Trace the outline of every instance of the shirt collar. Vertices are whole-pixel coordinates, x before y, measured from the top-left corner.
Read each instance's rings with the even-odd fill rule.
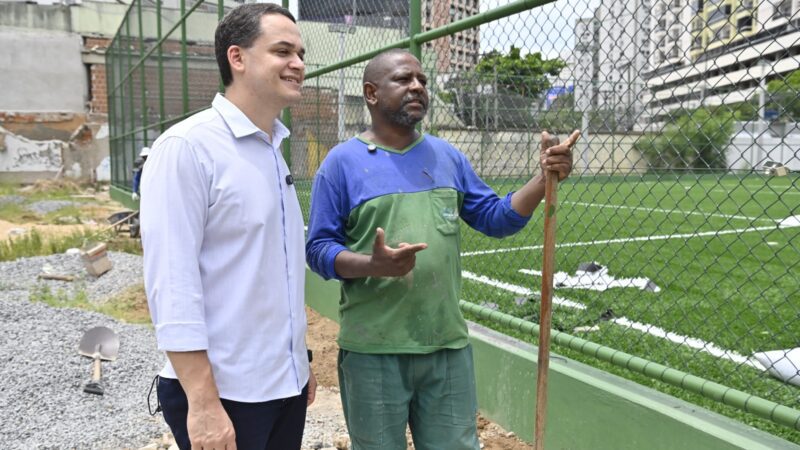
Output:
[[[246,136],[258,133],[264,134],[239,108],[226,98],[221,93],[217,93],[212,103],[212,107],[219,113],[233,134],[237,139]],[[273,136],[272,141],[277,147],[282,140],[290,135],[290,131],[283,124],[280,120],[275,119],[273,123]]]

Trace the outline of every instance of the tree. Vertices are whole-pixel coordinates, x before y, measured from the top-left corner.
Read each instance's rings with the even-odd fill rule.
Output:
[[[767,85],[767,89],[771,101],[768,103],[767,107],[777,109],[779,118],[788,121],[796,121],[800,120],[800,70],[796,70],[787,77],[770,81]]]
[[[520,49],[512,46],[507,56],[495,51],[491,52],[482,57],[474,71],[458,73],[445,84],[444,90],[448,93],[447,98],[452,100],[455,112],[465,124],[481,128],[492,126],[499,128],[511,128],[530,127],[533,122],[532,110],[550,86],[549,76],[556,76],[566,64],[559,59],[544,60],[540,53],[531,53],[522,58]]]
[[[520,50],[512,45],[507,56],[495,51],[491,52],[482,57],[476,66],[475,71],[486,81],[496,81],[498,92],[513,93],[532,99],[536,99],[550,87],[548,76],[557,76],[566,65],[562,60],[557,58],[548,60],[542,58],[541,53],[537,52],[528,54],[522,58]]]
[[[726,163],[724,152],[733,130],[734,113],[725,108],[710,109],[704,107],[693,110],[680,112],[675,118],[674,122],[667,125],[660,134],[645,136],[638,140],[635,146],[646,157],[653,168],[724,168]]]

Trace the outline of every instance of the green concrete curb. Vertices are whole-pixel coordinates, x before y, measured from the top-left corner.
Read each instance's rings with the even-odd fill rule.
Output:
[[[551,354],[548,384],[548,410],[545,443],[547,449],[648,450],[697,449],[800,450],[800,446],[684,401],[556,354]],[[474,354],[479,407],[484,416],[529,442],[533,440],[537,352],[534,346],[470,322],[470,331]],[[325,281],[310,271],[306,273],[306,303],[325,317],[338,321],[339,282]]]

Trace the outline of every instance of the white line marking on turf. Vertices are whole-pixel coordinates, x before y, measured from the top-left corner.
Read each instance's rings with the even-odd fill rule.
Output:
[[[647,236],[580,242],[561,243],[556,245],[557,248],[581,247],[586,246],[610,244],[636,242],[643,242],[673,239],[685,239],[698,237],[717,236],[732,234],[738,234],[751,232],[772,231],[783,228],[790,228],[800,226],[800,221],[793,216],[782,221],[778,224],[772,226],[752,227],[730,230],[713,231],[694,233],[675,234],[655,236]],[[538,250],[542,248],[542,245],[526,246],[512,248],[505,248],[467,252],[460,253],[462,257],[469,256],[474,256],[532,250]]]
[[[768,194],[773,196],[777,196],[779,197],[787,195],[800,195],[800,191],[789,191],[777,192],[769,190],[761,190],[759,191],[745,191],[746,194],[751,195],[764,195]],[[729,194],[738,193],[738,191],[731,190],[717,189],[711,189],[711,192],[717,192]]]
[[[766,370],[761,364],[733,351],[720,348],[711,342],[707,342],[700,339],[667,331],[659,327],[644,323],[632,321],[624,316],[609,321],[617,325],[632,329],[707,353],[718,358],[729,360],[736,363],[750,366],[761,371]],[[468,271],[462,271],[462,277],[474,281],[486,284],[521,295],[531,295],[532,291],[526,288],[472,273]],[[586,306],[580,303],[554,296],[552,301],[558,305],[578,309],[585,310]]]
[[[697,211],[685,211],[677,209],[651,208],[652,207],[631,206],[582,202],[565,201],[561,203],[590,207],[605,208],[611,208],[635,210],[654,212],[660,212],[670,214],[697,215],[707,217],[718,217],[730,219],[734,219],[751,221],[763,221],[774,222],[774,220],[766,218],[761,218],[737,215],[733,215],[716,213],[709,213]]]
[[[765,370],[761,364],[733,351],[723,349],[710,342],[706,342],[700,339],[669,332],[659,327],[653,325],[632,321],[624,317],[612,319],[613,323],[628,328],[633,329],[682,345],[704,352],[716,357],[729,360],[739,364],[743,364],[748,365],[759,370]]]
[[[524,287],[515,285],[490,278],[482,275],[478,275],[468,271],[462,271],[462,277],[474,281],[482,283],[520,295],[527,296],[534,294],[531,290]],[[553,303],[557,305],[576,309],[585,310],[586,306],[581,303],[555,296],[553,298]]]

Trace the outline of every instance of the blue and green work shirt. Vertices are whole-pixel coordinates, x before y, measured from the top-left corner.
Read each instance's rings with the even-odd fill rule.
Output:
[[[530,220],[511,209],[510,194],[502,199],[476,175],[465,156],[446,141],[429,135],[423,135],[405,149],[399,150],[377,146],[359,138],[353,138],[334,147],[321,165],[313,183],[306,255],[309,267],[326,279],[342,279],[334,270],[335,257],[343,250],[371,255],[377,227],[385,229],[386,244],[394,248],[400,243],[427,243],[428,248],[417,253],[415,268],[404,277],[369,277],[343,280],[339,307],[340,321],[339,345],[344,350],[363,353],[428,353],[443,349],[459,349],[468,344],[467,327],[458,307],[461,285],[459,218],[475,229],[489,236],[501,237],[516,233]]]

